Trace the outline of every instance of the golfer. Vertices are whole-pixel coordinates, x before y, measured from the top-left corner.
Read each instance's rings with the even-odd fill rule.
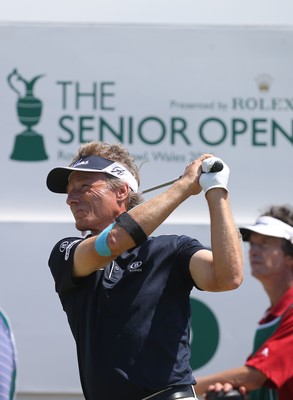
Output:
[[[81,383],[86,400],[150,400],[197,399],[193,387],[195,382],[189,362],[190,358],[189,334],[190,330],[190,315],[189,294],[194,287],[200,290],[217,292],[237,289],[243,280],[243,256],[239,233],[235,226],[231,212],[227,187],[229,172],[228,166],[223,162],[223,169],[219,172],[209,172],[218,159],[209,154],[204,154],[187,166],[181,178],[164,191],[146,202],[142,202],[139,187],[140,182],[138,169],[127,150],[121,144],[109,144],[101,142],[91,142],[81,146],[70,167],[57,167],[50,171],[47,178],[47,186],[52,192],[65,194],[67,203],[74,217],[77,230],[90,233],[85,237],[80,236],[63,238],[54,246],[49,259],[49,264],[61,302],[76,342],[77,353]],[[178,206],[192,196],[199,195],[203,189],[210,213],[211,251],[194,238],[175,235],[150,236]],[[190,213],[197,207],[195,200]]]

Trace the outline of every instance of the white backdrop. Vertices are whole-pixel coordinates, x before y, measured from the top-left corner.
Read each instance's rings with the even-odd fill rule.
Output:
[[[223,0],[219,1],[215,0],[96,0],[73,1],[69,0],[52,0],[48,2],[40,2],[36,0],[27,0],[23,2],[16,0],[0,0],[1,12],[0,21],[55,22],[87,22],[110,23],[147,23],[196,24],[253,25],[292,25],[293,4],[291,0]]]

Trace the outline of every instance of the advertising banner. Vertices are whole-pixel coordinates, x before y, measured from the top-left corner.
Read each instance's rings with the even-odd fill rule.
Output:
[[[84,26],[18,25],[0,27],[1,67],[0,71],[1,93],[0,126],[3,140],[0,151],[1,179],[6,188],[3,192],[0,219],[71,219],[59,197],[49,194],[45,186],[46,173],[55,165],[68,165],[80,144],[92,140],[123,143],[135,157],[141,168],[141,190],[178,178],[187,164],[203,152],[209,152],[223,158],[231,169],[230,188],[235,215],[239,220],[250,219],[264,203],[289,201],[290,197],[285,177],[292,168],[293,125],[292,120],[293,103],[291,85],[293,30],[239,28],[204,28],[157,26]],[[203,203],[190,214],[190,202],[186,202],[172,217],[181,222],[207,221],[207,212]],[[16,179],[22,182],[23,189],[20,195]]]
[[[81,144],[93,140],[123,143],[136,159],[141,171],[141,191],[178,178],[189,162],[206,152],[222,158],[230,167],[229,191],[236,223],[253,222],[262,208],[272,204],[292,203],[293,93],[292,77],[293,57],[293,29],[239,27],[207,27],[146,25],[0,24],[0,130],[1,134],[0,159],[1,195],[0,223],[2,228],[4,265],[0,285],[2,307],[7,311],[14,326],[19,355],[18,389],[24,392],[80,392],[73,339],[66,322],[66,317],[61,309],[47,265],[48,256],[53,245],[64,236],[76,234],[72,217],[65,203],[65,196],[51,193],[46,187],[46,177],[50,169],[59,165],[68,165]],[[192,325],[192,366],[197,376],[241,364],[250,351],[254,327],[268,301],[250,276],[246,259],[246,279],[240,289],[232,293],[215,294],[192,292],[191,305],[196,317]],[[203,194],[184,202],[157,232],[190,234],[209,246],[208,209]],[[145,194],[145,200],[154,195],[157,191]]]

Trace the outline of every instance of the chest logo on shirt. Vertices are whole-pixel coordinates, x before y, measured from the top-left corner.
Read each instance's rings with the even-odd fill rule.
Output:
[[[261,353],[264,357],[268,357],[269,353],[269,349],[267,347],[263,349]]]
[[[142,265],[142,261],[138,261],[133,263],[128,267],[128,271],[131,272],[141,272],[142,270],[142,268],[140,268]]]

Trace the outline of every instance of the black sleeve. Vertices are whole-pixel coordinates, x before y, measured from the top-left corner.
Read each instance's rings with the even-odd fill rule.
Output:
[[[86,239],[74,237],[69,237],[61,240],[55,245],[51,253],[48,263],[55,281],[55,289],[59,296],[63,309],[67,315],[68,321],[75,340],[83,332],[83,328],[79,329],[82,327],[88,322],[92,312],[92,307],[89,306],[90,303],[89,298],[98,293],[97,288],[99,284],[100,280],[103,275],[103,270],[100,269],[85,277],[81,278],[73,278],[72,273],[74,252],[79,244]]]
[[[76,248],[84,239],[79,238],[75,237],[69,237],[61,240],[55,245],[50,255],[48,263],[52,274],[55,281],[55,289],[57,293],[61,296],[65,293],[77,286],[72,276],[73,260],[74,253]]]
[[[201,290],[203,289],[199,288],[193,280],[190,272],[189,267],[190,260],[193,254],[195,254],[197,251],[208,248],[203,245],[197,240],[184,235],[182,235],[178,237],[178,250],[179,256],[181,260],[181,264],[183,268],[183,273],[185,274],[185,278],[187,282],[188,282],[197,288],[197,289]]]

